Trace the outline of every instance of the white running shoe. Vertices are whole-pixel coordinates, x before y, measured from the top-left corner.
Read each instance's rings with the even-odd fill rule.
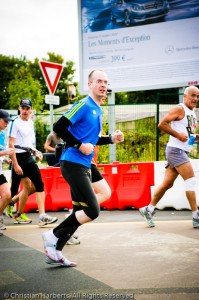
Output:
[[[80,243],[80,241],[78,239],[73,236],[71,236],[71,237],[66,243],[66,245],[79,245]]]
[[[44,244],[44,248],[45,252],[49,258],[56,261],[57,260],[56,249],[56,245],[57,243],[52,241],[49,237],[49,231],[45,232],[42,235],[43,240]]]
[[[48,257],[46,257],[46,263],[49,264],[58,266],[69,267],[76,267],[77,265],[77,263],[73,262],[72,262],[68,260],[64,257],[59,260],[54,260]]]
[[[5,227],[3,216],[1,216],[0,219],[0,230],[6,230],[6,225]]]
[[[39,225],[40,227],[50,224],[55,223],[58,219],[56,217],[52,217],[46,214],[41,218],[39,218]]]
[[[199,230],[199,216],[198,219],[194,219],[194,217],[192,221],[193,223],[193,228],[198,228]]]
[[[153,216],[155,212],[151,213],[149,212],[147,206],[143,207],[139,209],[140,213],[144,218],[149,227],[155,227],[155,223],[153,221]]]

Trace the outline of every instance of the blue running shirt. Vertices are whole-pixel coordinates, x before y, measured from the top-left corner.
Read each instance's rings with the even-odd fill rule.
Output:
[[[71,121],[72,125],[68,127],[68,129],[74,137],[83,143],[90,143],[95,146],[101,134],[102,128],[102,111],[101,107],[96,104],[90,96],[87,97],[74,104],[69,111],[67,111],[64,115],[67,119]],[[81,164],[89,168],[90,168],[91,162],[94,152],[90,155],[86,155],[82,153],[77,149],[73,147],[69,147],[63,152],[60,160],[64,160],[72,162]]]
[[[5,150],[6,146],[5,132],[3,130],[1,131],[0,132],[0,151],[3,150]]]

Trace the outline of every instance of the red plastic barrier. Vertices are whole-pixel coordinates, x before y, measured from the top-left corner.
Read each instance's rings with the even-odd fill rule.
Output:
[[[59,167],[45,167],[47,168],[40,169],[41,174],[43,182],[44,182],[45,200],[45,210],[48,211],[57,211],[66,208],[71,209],[72,207],[72,202],[70,194],[70,188],[69,186],[63,177],[61,173],[61,171]],[[24,211],[25,213],[38,210],[38,208],[36,200],[36,193],[35,193],[31,195],[30,195],[26,203]],[[22,186],[20,186],[20,191],[22,188]]]
[[[53,167],[46,167],[48,168],[44,168],[40,169],[41,174],[43,182],[44,182],[45,200],[45,210],[47,211],[51,211],[52,209],[52,204],[51,189],[53,180],[54,172]],[[31,211],[35,211],[38,210],[38,207],[36,199],[36,193],[33,194],[29,196],[25,206],[24,212],[26,213]],[[20,192],[22,189],[22,185],[20,185]]]
[[[53,179],[54,181],[54,168],[49,166],[50,167],[43,168],[45,169],[40,169],[41,174],[43,182],[44,182],[45,200],[45,210],[47,211],[51,211],[52,209],[52,192],[51,194]]]
[[[138,208],[148,205],[151,199],[151,188],[154,184],[154,162],[137,162],[135,163],[129,163],[119,164],[118,168],[119,172],[119,180],[116,192],[118,197],[118,209],[124,209],[129,207],[133,207]]]
[[[109,185],[112,193],[110,198],[100,204],[100,207],[103,208],[110,210],[117,209],[118,205],[118,196],[116,192],[119,177],[118,166],[121,163],[117,162],[114,162],[110,164],[100,164],[97,166],[102,175]]]
[[[117,209],[125,209],[131,207],[139,208],[143,206],[148,205],[151,199],[151,188],[154,184],[154,163],[152,162],[121,163],[117,162],[114,162],[110,164],[99,164],[98,168],[110,186],[112,193],[111,197],[107,200],[100,204],[100,207],[110,210]],[[70,187],[63,177],[59,167],[48,167],[40,170],[44,184],[45,196],[45,207],[46,211],[57,211],[65,208],[70,209],[72,208],[72,202],[70,192]],[[24,212],[38,210],[35,194],[28,197]]]
[[[59,167],[54,167],[53,174],[53,181],[51,187],[51,193],[52,201],[51,205],[52,211],[57,211],[66,208],[71,209],[72,207],[72,202],[70,192],[70,187],[63,177],[61,173],[61,171]]]
[[[25,206],[24,211],[26,213],[36,211],[38,210],[38,206],[36,201],[36,197],[35,193],[29,196]],[[17,206],[18,208],[18,203]]]

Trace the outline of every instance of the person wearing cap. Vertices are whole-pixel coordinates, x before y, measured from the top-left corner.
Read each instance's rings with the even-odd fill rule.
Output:
[[[36,191],[36,200],[38,205],[39,215],[39,226],[42,226],[53,223],[57,221],[57,217],[52,217],[46,214],[45,209],[45,198],[44,185],[39,168],[34,159],[32,153],[40,162],[43,158],[42,153],[35,148],[32,141],[35,141],[35,136],[33,122],[31,117],[32,113],[32,104],[31,100],[27,98],[23,98],[20,102],[19,110],[20,114],[14,119],[9,129],[9,146],[16,149],[16,153],[11,156],[12,161],[12,165],[11,178],[12,176],[11,192],[12,198],[17,194],[18,190],[19,182],[22,181],[24,194],[23,192],[19,201],[19,205],[17,213],[14,216],[15,223],[20,224],[26,224],[32,222],[23,212],[28,196],[29,182],[28,177],[35,187]]]
[[[6,229],[6,226],[4,225],[3,214],[4,210],[8,204],[11,198],[10,186],[5,177],[2,173],[2,159],[0,159],[0,237],[4,233],[1,231]],[[9,113],[4,110],[0,109],[0,134],[2,138],[0,140],[0,157],[2,158],[7,155],[11,155],[14,153],[15,149],[11,148],[6,148],[4,137],[6,135],[2,134],[8,125],[10,121],[12,121],[8,114]],[[5,158],[5,162],[6,160],[9,164],[9,159],[8,162]]]

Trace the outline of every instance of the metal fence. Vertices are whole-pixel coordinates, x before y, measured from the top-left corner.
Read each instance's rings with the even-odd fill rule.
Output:
[[[171,99],[174,94],[157,94],[157,102],[154,104],[142,104],[120,105],[112,105],[102,106],[104,116],[103,121],[103,134],[109,134],[109,116],[110,109],[114,113],[115,123],[115,128],[123,131],[125,138],[124,142],[112,147],[116,147],[116,160],[122,162],[139,162],[152,161],[165,160],[165,146],[169,137],[167,134],[161,136],[158,129],[157,125],[163,117],[172,107],[176,105],[171,103],[167,104],[167,99]],[[43,151],[43,147],[46,138],[50,130],[50,114],[35,114],[37,143],[38,148]],[[106,145],[99,147],[98,159],[99,163],[110,163],[110,147]],[[60,113],[53,114],[53,122],[57,121],[67,109],[65,106],[64,110],[60,108]],[[192,155],[195,159],[198,157],[197,144],[196,144],[192,151]],[[196,109],[197,114],[199,114],[198,109]],[[181,94],[175,95],[177,97]]]

